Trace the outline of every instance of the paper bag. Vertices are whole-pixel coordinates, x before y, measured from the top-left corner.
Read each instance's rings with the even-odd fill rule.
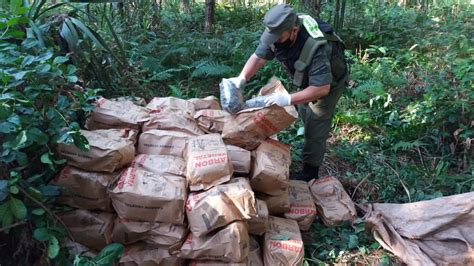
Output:
[[[189,187],[191,191],[206,190],[214,186],[229,181],[232,175],[232,165],[228,157],[227,150],[219,134],[209,134],[195,137],[189,139],[187,149],[187,159],[186,176]]]
[[[183,224],[184,220],[184,206],[186,198],[186,183],[184,178],[179,176],[158,174],[131,167],[129,167],[123,172],[118,181],[111,186],[110,191],[113,206],[120,218],[140,221],[157,222],[164,222],[178,224]]]
[[[357,215],[354,204],[349,196],[344,189],[341,183],[335,178],[331,176],[329,176],[319,179],[312,179],[309,183],[311,192],[320,217],[326,226],[335,226],[344,221],[353,221]]]
[[[207,191],[190,193],[186,205],[186,211],[190,229],[195,236],[202,236],[214,230],[227,225],[234,221],[241,220],[247,220],[256,216],[257,212],[255,205],[255,198],[250,186],[246,178],[234,178],[226,184],[217,185]]]

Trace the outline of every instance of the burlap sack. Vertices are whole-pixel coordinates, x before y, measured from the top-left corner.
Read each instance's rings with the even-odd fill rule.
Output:
[[[227,183],[215,186],[207,191],[190,193],[186,203],[186,212],[190,229],[195,236],[202,236],[216,229],[227,225],[234,221],[241,220],[248,220],[257,215],[257,211],[255,205],[255,199],[254,194],[246,178],[234,178]]]
[[[206,110],[201,110],[197,112],[194,116],[200,129],[207,133],[222,133],[223,128],[225,124],[232,118],[228,112],[221,110],[214,110],[204,109]]]
[[[269,210],[265,201],[257,199],[256,202],[257,215],[252,217],[250,220],[248,220],[249,233],[255,235],[263,235],[265,232],[268,225]]]
[[[81,130],[81,134],[88,139],[90,147],[90,151],[83,151],[73,144],[68,144],[62,143],[58,144],[57,149],[62,158],[66,159],[68,164],[86,171],[97,172],[107,172],[111,173],[130,163],[133,159],[135,154],[135,149],[134,145],[136,141],[137,131],[126,129],[110,129],[108,130],[99,130],[91,131]]]
[[[233,170],[232,165],[229,159],[226,147],[219,134],[209,134],[191,138],[188,140],[187,151],[187,157],[186,177],[190,190],[193,191],[206,190],[216,185],[226,182],[231,178]]]
[[[211,109],[220,110],[221,108],[218,99],[214,96],[207,96],[209,97],[201,98],[194,98],[187,100],[195,105],[195,112],[206,109]]]
[[[364,218],[367,229],[373,233],[375,238],[383,248],[393,253],[408,265],[430,266],[439,265],[474,265],[474,192],[461,194],[412,203],[401,204],[379,203],[365,205],[366,214]]]
[[[184,261],[176,256],[170,255],[166,247],[152,246],[148,245],[144,243],[137,243],[125,247],[124,253],[120,259],[119,264],[121,266],[167,266],[171,265],[176,266],[180,266],[184,265]]]
[[[107,188],[111,181],[118,177],[121,172],[108,173],[90,172],[84,171],[74,167],[66,166],[62,170],[51,183],[62,188],[61,195],[58,200],[59,202],[75,208],[79,208],[91,210],[100,210],[113,212],[113,210],[109,196],[107,192]]]
[[[113,206],[120,218],[140,221],[159,222],[164,222],[176,224],[183,224],[184,220],[184,206],[186,198],[186,180],[182,177],[171,175],[161,175],[135,168],[129,166],[122,174],[119,180],[112,185],[109,192]]]
[[[297,222],[293,220],[271,216],[269,218],[269,226],[265,234],[264,241],[263,256],[265,265],[286,266],[298,266],[302,265],[304,254],[304,246]]]
[[[219,230],[204,236],[199,237],[190,232],[189,235],[179,251],[178,257],[190,259],[207,260],[215,260],[227,262],[241,262],[247,258],[249,250],[249,237],[246,226],[243,222],[237,221]]]
[[[138,154],[135,158],[131,163],[130,167],[138,168],[139,169],[157,174],[185,176],[186,163],[183,158],[167,155]]]
[[[243,174],[249,174],[251,165],[251,152],[248,151],[239,147],[231,145],[226,145],[227,151],[232,164],[234,173]]]
[[[284,217],[290,219],[297,221],[301,231],[305,231],[309,230],[316,217],[316,208],[309,189],[308,183],[305,181],[294,180],[290,180],[289,193],[290,210],[284,214]]]
[[[274,140],[269,139],[262,142],[258,148],[254,152],[255,157],[253,161],[253,169],[250,181],[252,188],[256,191],[275,196],[284,193],[287,189],[289,185],[289,167],[291,163],[290,147],[287,145]]]
[[[148,103],[147,107],[151,110],[159,110],[167,112],[172,112],[183,113],[191,116],[192,117],[195,113],[195,109],[194,104],[186,100],[173,97],[155,97]]]
[[[95,212],[78,209],[73,211],[59,214],[60,218],[68,228],[72,235],[75,241],[89,248],[96,250],[100,250],[111,242],[111,237],[113,222],[116,216],[114,214],[103,212]]]
[[[270,215],[279,215],[289,211],[290,210],[290,206],[289,197],[288,191],[286,191],[283,194],[276,196],[267,195],[262,193],[257,194],[257,198],[263,200],[267,205],[268,210]]]
[[[298,114],[294,106],[280,107],[276,105],[273,105],[269,107],[245,109],[239,112],[224,126],[222,136],[226,144],[229,144],[241,147],[247,150],[254,150],[260,143],[260,142],[284,129],[293,123],[298,118]],[[279,80],[273,77],[268,84],[261,89],[259,95],[265,95],[277,92],[286,92],[285,88]]]
[[[129,128],[139,130],[141,126],[141,124],[149,119],[149,111],[144,107],[136,105],[131,101],[123,99],[117,100],[109,100],[102,97],[95,102],[95,107],[86,121],[86,128],[90,130],[103,129],[114,129],[112,128],[122,129]]]
[[[117,218],[115,221],[112,234],[112,241],[115,242],[125,244],[129,244],[140,241],[144,242],[151,245],[171,246],[177,244],[185,238],[187,234],[187,230],[185,226],[167,223],[153,222],[143,222],[133,221],[126,219]]]
[[[328,176],[323,178],[310,180],[309,184],[312,195],[320,217],[326,226],[335,226],[344,221],[353,221],[357,215],[354,204],[349,196],[344,189],[341,183],[335,178],[331,176]]]
[[[205,134],[198,126],[194,118],[186,114],[175,112],[163,112],[159,111],[157,112],[151,112],[150,119],[143,124],[142,131],[144,132],[155,129],[159,130],[163,130],[176,131],[186,133],[192,135],[200,135]]]
[[[193,136],[182,132],[169,131],[159,130],[149,130],[151,131],[144,132],[140,135],[138,145],[138,153],[143,154],[168,155],[184,158],[184,153],[186,149],[186,141]]]

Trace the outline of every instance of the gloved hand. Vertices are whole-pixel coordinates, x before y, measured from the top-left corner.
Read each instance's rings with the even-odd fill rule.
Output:
[[[291,95],[287,93],[273,93],[264,100],[265,104],[267,107],[272,105],[275,104],[282,107],[291,105]]]
[[[238,88],[241,89],[245,86],[246,82],[245,78],[242,76],[237,76],[239,77],[234,77],[227,79],[230,81]]]

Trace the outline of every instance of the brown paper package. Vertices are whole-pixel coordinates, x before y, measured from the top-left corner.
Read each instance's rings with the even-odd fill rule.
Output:
[[[331,176],[327,176],[320,179],[312,179],[309,183],[310,188],[319,216],[326,226],[334,226],[338,225],[344,221],[353,221],[357,215],[354,204],[348,194],[347,194],[339,180]]]
[[[111,242],[111,235],[113,226],[113,222],[116,216],[114,214],[103,212],[96,212],[78,209],[73,211],[59,214],[60,218],[68,228],[72,235],[75,241],[89,248],[99,251],[104,247]]]
[[[251,185],[254,190],[269,195],[275,196],[283,194],[287,191],[289,184],[289,168],[291,163],[290,146],[271,139],[262,142],[254,152],[254,157],[251,177],[250,182]]]
[[[225,124],[232,118],[229,112],[221,110],[214,110],[204,109],[206,110],[201,110],[195,113],[194,117],[200,129],[207,133],[222,133],[223,128]]]
[[[67,241],[62,242],[61,246],[66,248],[69,252],[69,254],[74,256],[79,255],[85,256],[94,257],[97,255],[97,251],[91,249],[77,242],[73,242],[72,240],[68,239],[65,240]]]
[[[289,194],[290,210],[284,214],[284,217],[290,219],[297,221],[301,231],[305,231],[309,230],[316,217],[317,211],[311,194],[309,188],[307,181],[291,180],[290,179]]]
[[[226,145],[229,157],[232,163],[234,173],[241,174],[248,174],[250,173],[251,161],[251,152],[239,147],[231,145]]]
[[[186,165],[184,159],[179,157],[167,155],[138,154],[132,162],[130,167],[133,167],[157,174],[168,174],[172,175],[185,176],[185,171]]]
[[[127,246],[125,246],[124,253],[120,259],[119,264],[121,266],[180,266],[184,265],[184,261],[178,257],[170,255],[166,247],[152,246],[145,243],[138,243]]]
[[[159,130],[163,130],[176,131],[186,133],[192,135],[201,135],[205,133],[198,127],[198,125],[194,119],[194,118],[186,114],[179,113],[175,112],[164,111],[160,111],[156,112],[151,112],[150,119],[143,124],[142,131],[144,132],[155,129]]]
[[[219,110],[221,109],[219,101],[215,96],[208,96],[204,98],[194,98],[187,100],[190,102],[194,104],[196,112],[201,110],[208,109],[212,109]]]
[[[269,225],[266,233],[264,239],[263,256],[265,265],[286,266],[301,266],[304,255],[304,247],[303,243],[297,222],[293,220],[271,216],[269,218]]]
[[[106,130],[97,130],[91,131],[81,130],[81,134],[88,140],[90,147],[90,151],[83,151],[73,144],[66,144],[62,143],[58,144],[57,149],[62,158],[66,159],[68,164],[86,171],[97,172],[107,172],[111,173],[123,167],[128,164],[133,160],[135,153],[135,146],[137,131],[128,129],[110,129]]]
[[[195,109],[194,104],[190,102],[183,99],[172,97],[155,97],[148,103],[147,108],[153,111],[156,110],[166,111],[171,112],[183,113],[188,115],[192,117],[195,113]]]
[[[237,221],[219,230],[207,235],[199,237],[190,232],[183,244],[179,252],[178,257],[190,259],[205,260],[215,260],[227,262],[242,262],[247,258],[249,251],[249,236],[246,226],[243,222]]]
[[[141,126],[141,124],[149,119],[149,111],[144,107],[136,105],[131,101],[123,99],[109,100],[102,97],[95,102],[95,107],[86,121],[86,128],[90,130],[103,129],[124,129],[129,128],[139,130]]]
[[[54,185],[61,186],[62,190],[61,195],[59,198],[59,202],[70,206],[76,208],[91,210],[101,210],[110,212],[114,211],[107,191],[108,185],[122,173],[119,171],[112,173],[89,172],[70,166],[65,166],[62,170],[51,183]]]
[[[186,205],[186,212],[190,229],[195,236],[202,236],[216,229],[227,225],[236,220],[248,220],[257,215],[254,194],[246,178],[239,177],[233,179],[227,183],[216,186],[207,191],[190,193]]]
[[[231,161],[230,163],[226,147],[219,134],[208,134],[191,138],[188,141],[186,159],[187,157],[186,177],[190,191],[206,190],[216,185],[221,184],[230,180],[233,171]]]
[[[142,241],[148,244],[152,245],[171,246],[180,243],[187,235],[187,229],[185,226],[158,222],[145,222],[133,221],[126,219],[117,218],[114,223],[112,235],[112,241],[128,245],[140,241]]]
[[[139,138],[138,145],[138,153],[143,154],[165,155],[169,155],[184,158],[184,154],[186,149],[186,142],[192,135],[181,132],[172,131],[156,130],[151,130],[142,133]]]
[[[262,141],[286,128],[294,122],[298,117],[298,113],[294,106],[281,107],[276,105],[273,105],[269,107],[246,109],[238,113],[224,126],[222,134],[225,143],[241,147],[247,150],[254,150],[260,143]],[[277,92],[287,92],[279,79],[273,78],[260,91],[259,95],[265,95]]]
[[[286,190],[283,194],[276,196],[267,195],[262,193],[257,193],[257,198],[263,200],[267,205],[268,211],[270,215],[280,215],[290,210],[290,206],[288,190]]]
[[[257,235],[263,235],[265,232],[268,225],[269,210],[265,201],[258,199],[256,199],[256,203],[257,215],[252,217],[248,222],[249,232],[250,234]]]
[[[186,198],[186,182],[184,178],[179,176],[158,174],[131,167],[129,167],[123,172],[118,181],[111,186],[109,191],[113,206],[120,218],[140,221],[157,222],[164,222],[183,225],[184,219],[184,206]]]

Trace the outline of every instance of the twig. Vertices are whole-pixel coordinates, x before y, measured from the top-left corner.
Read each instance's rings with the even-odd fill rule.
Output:
[[[366,181],[366,179],[372,174],[370,173],[364,177],[357,185],[354,190],[351,196],[351,199],[353,199],[359,187],[362,183]]]
[[[26,191],[22,188],[23,187],[18,186],[19,189],[22,194],[29,199],[35,203],[43,209],[54,219],[61,223],[65,229],[70,239],[75,242],[74,238],[72,235],[72,234],[68,228],[60,218],[46,206],[44,204],[33,197]]]
[[[17,222],[10,225],[6,226],[2,228],[0,228],[0,232],[3,232],[13,228],[21,225],[26,224],[27,220],[24,220]]]
[[[422,164],[424,170],[427,171],[427,169],[424,162],[421,152],[419,147],[418,146],[417,150],[420,157],[420,160]]]
[[[384,160],[383,162],[394,172],[402,185],[405,190],[405,191],[407,194],[409,201],[410,203],[411,201],[411,197],[409,191],[403,181],[400,177],[399,175],[393,167],[388,163]]]

